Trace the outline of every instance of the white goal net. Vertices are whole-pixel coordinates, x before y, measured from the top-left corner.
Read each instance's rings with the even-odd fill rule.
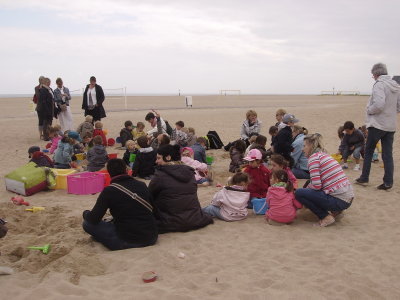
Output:
[[[225,95],[223,96],[232,95],[241,95],[241,90],[220,90],[220,95]]]

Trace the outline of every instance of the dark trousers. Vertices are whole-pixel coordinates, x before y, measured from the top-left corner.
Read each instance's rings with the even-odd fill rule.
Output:
[[[365,154],[362,172],[360,179],[364,181],[368,181],[371,168],[371,163],[373,156],[374,151],[379,140],[381,141],[382,149],[382,158],[384,165],[384,174],[383,181],[386,186],[392,186],[393,184],[394,163],[393,160],[393,148],[394,132],[389,132],[381,130],[372,127],[368,127],[368,135],[365,147]]]
[[[49,138],[49,130],[52,124],[52,118],[43,118],[43,134],[44,140],[48,140]]]
[[[131,248],[136,248],[149,246],[155,244],[157,240],[157,236],[151,243],[144,244],[142,243],[130,243],[123,240],[118,237],[115,226],[113,222],[106,222],[102,221],[95,225],[88,222],[85,219],[82,226],[83,226],[84,231],[91,235],[95,240],[101,243],[106,247],[111,250],[121,250]]]
[[[295,191],[295,198],[306,207],[312,211],[320,220],[324,219],[330,212],[338,212],[346,209],[352,204],[330,195],[321,190],[315,190],[308,188],[302,188]]]

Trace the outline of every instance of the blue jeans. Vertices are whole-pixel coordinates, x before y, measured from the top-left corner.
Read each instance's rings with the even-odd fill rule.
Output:
[[[393,148],[394,132],[389,132],[377,129],[373,127],[368,127],[368,135],[365,147],[365,153],[364,162],[360,179],[368,182],[371,168],[371,162],[373,157],[374,151],[379,140],[381,141],[382,147],[382,158],[384,165],[384,174],[383,181],[386,186],[392,186],[393,184],[394,163],[393,160]]]
[[[141,243],[133,243],[127,242],[119,238],[117,234],[115,226],[113,222],[106,222],[102,221],[95,225],[88,222],[85,219],[82,226],[83,226],[84,231],[91,235],[95,240],[101,243],[106,247],[111,250],[121,250],[131,248],[136,248],[148,246],[154,244],[158,238],[155,238],[154,243],[145,244]]]
[[[344,201],[340,199],[330,195],[321,190],[315,190],[308,188],[303,188],[295,190],[295,198],[306,207],[312,211],[320,220],[324,219],[329,213],[329,211],[334,212],[338,212],[347,209],[351,204]]]
[[[343,155],[343,160],[346,160],[347,162],[348,157],[352,154],[355,159],[360,159],[361,157],[361,151],[362,151],[364,146],[360,146],[352,150],[351,150],[346,147],[343,152],[342,157]]]
[[[214,206],[215,205],[210,205],[208,206],[203,208],[202,211],[206,214],[219,219],[224,220],[221,214],[220,213],[220,207]]]
[[[310,175],[309,172],[299,168],[294,167],[294,168],[291,169],[292,172],[297,179],[310,179]]]

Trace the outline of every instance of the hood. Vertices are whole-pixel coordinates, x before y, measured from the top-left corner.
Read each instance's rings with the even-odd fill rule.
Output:
[[[41,158],[39,157],[44,157],[45,155],[44,153],[40,151],[37,151],[33,153],[31,158],[34,159]]]
[[[93,150],[96,154],[97,155],[106,155],[106,151],[104,146],[100,145],[96,145],[92,148]]]
[[[169,165],[157,166],[156,169],[167,174],[172,177],[181,182],[186,183],[190,182],[193,178],[195,173],[194,169],[188,166],[181,164],[176,164],[172,165]]]
[[[274,199],[278,199],[280,200],[285,198],[286,196],[287,191],[286,190],[284,187],[275,186],[271,186],[268,190],[268,192]]]
[[[146,148],[141,148],[140,147],[139,152],[144,153],[149,153],[153,151],[153,148],[152,147],[148,147]]]
[[[383,82],[391,91],[392,92],[400,92],[400,85],[388,75],[381,75],[377,80],[377,82]]]

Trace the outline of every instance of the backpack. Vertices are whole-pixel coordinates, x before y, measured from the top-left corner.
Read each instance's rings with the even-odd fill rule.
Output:
[[[173,130],[168,121],[165,120],[166,127],[166,131],[169,136],[171,136],[173,132]]]
[[[208,137],[210,149],[220,149],[223,147],[223,143],[220,138],[217,132],[215,131],[209,131],[207,134],[207,139]]]

